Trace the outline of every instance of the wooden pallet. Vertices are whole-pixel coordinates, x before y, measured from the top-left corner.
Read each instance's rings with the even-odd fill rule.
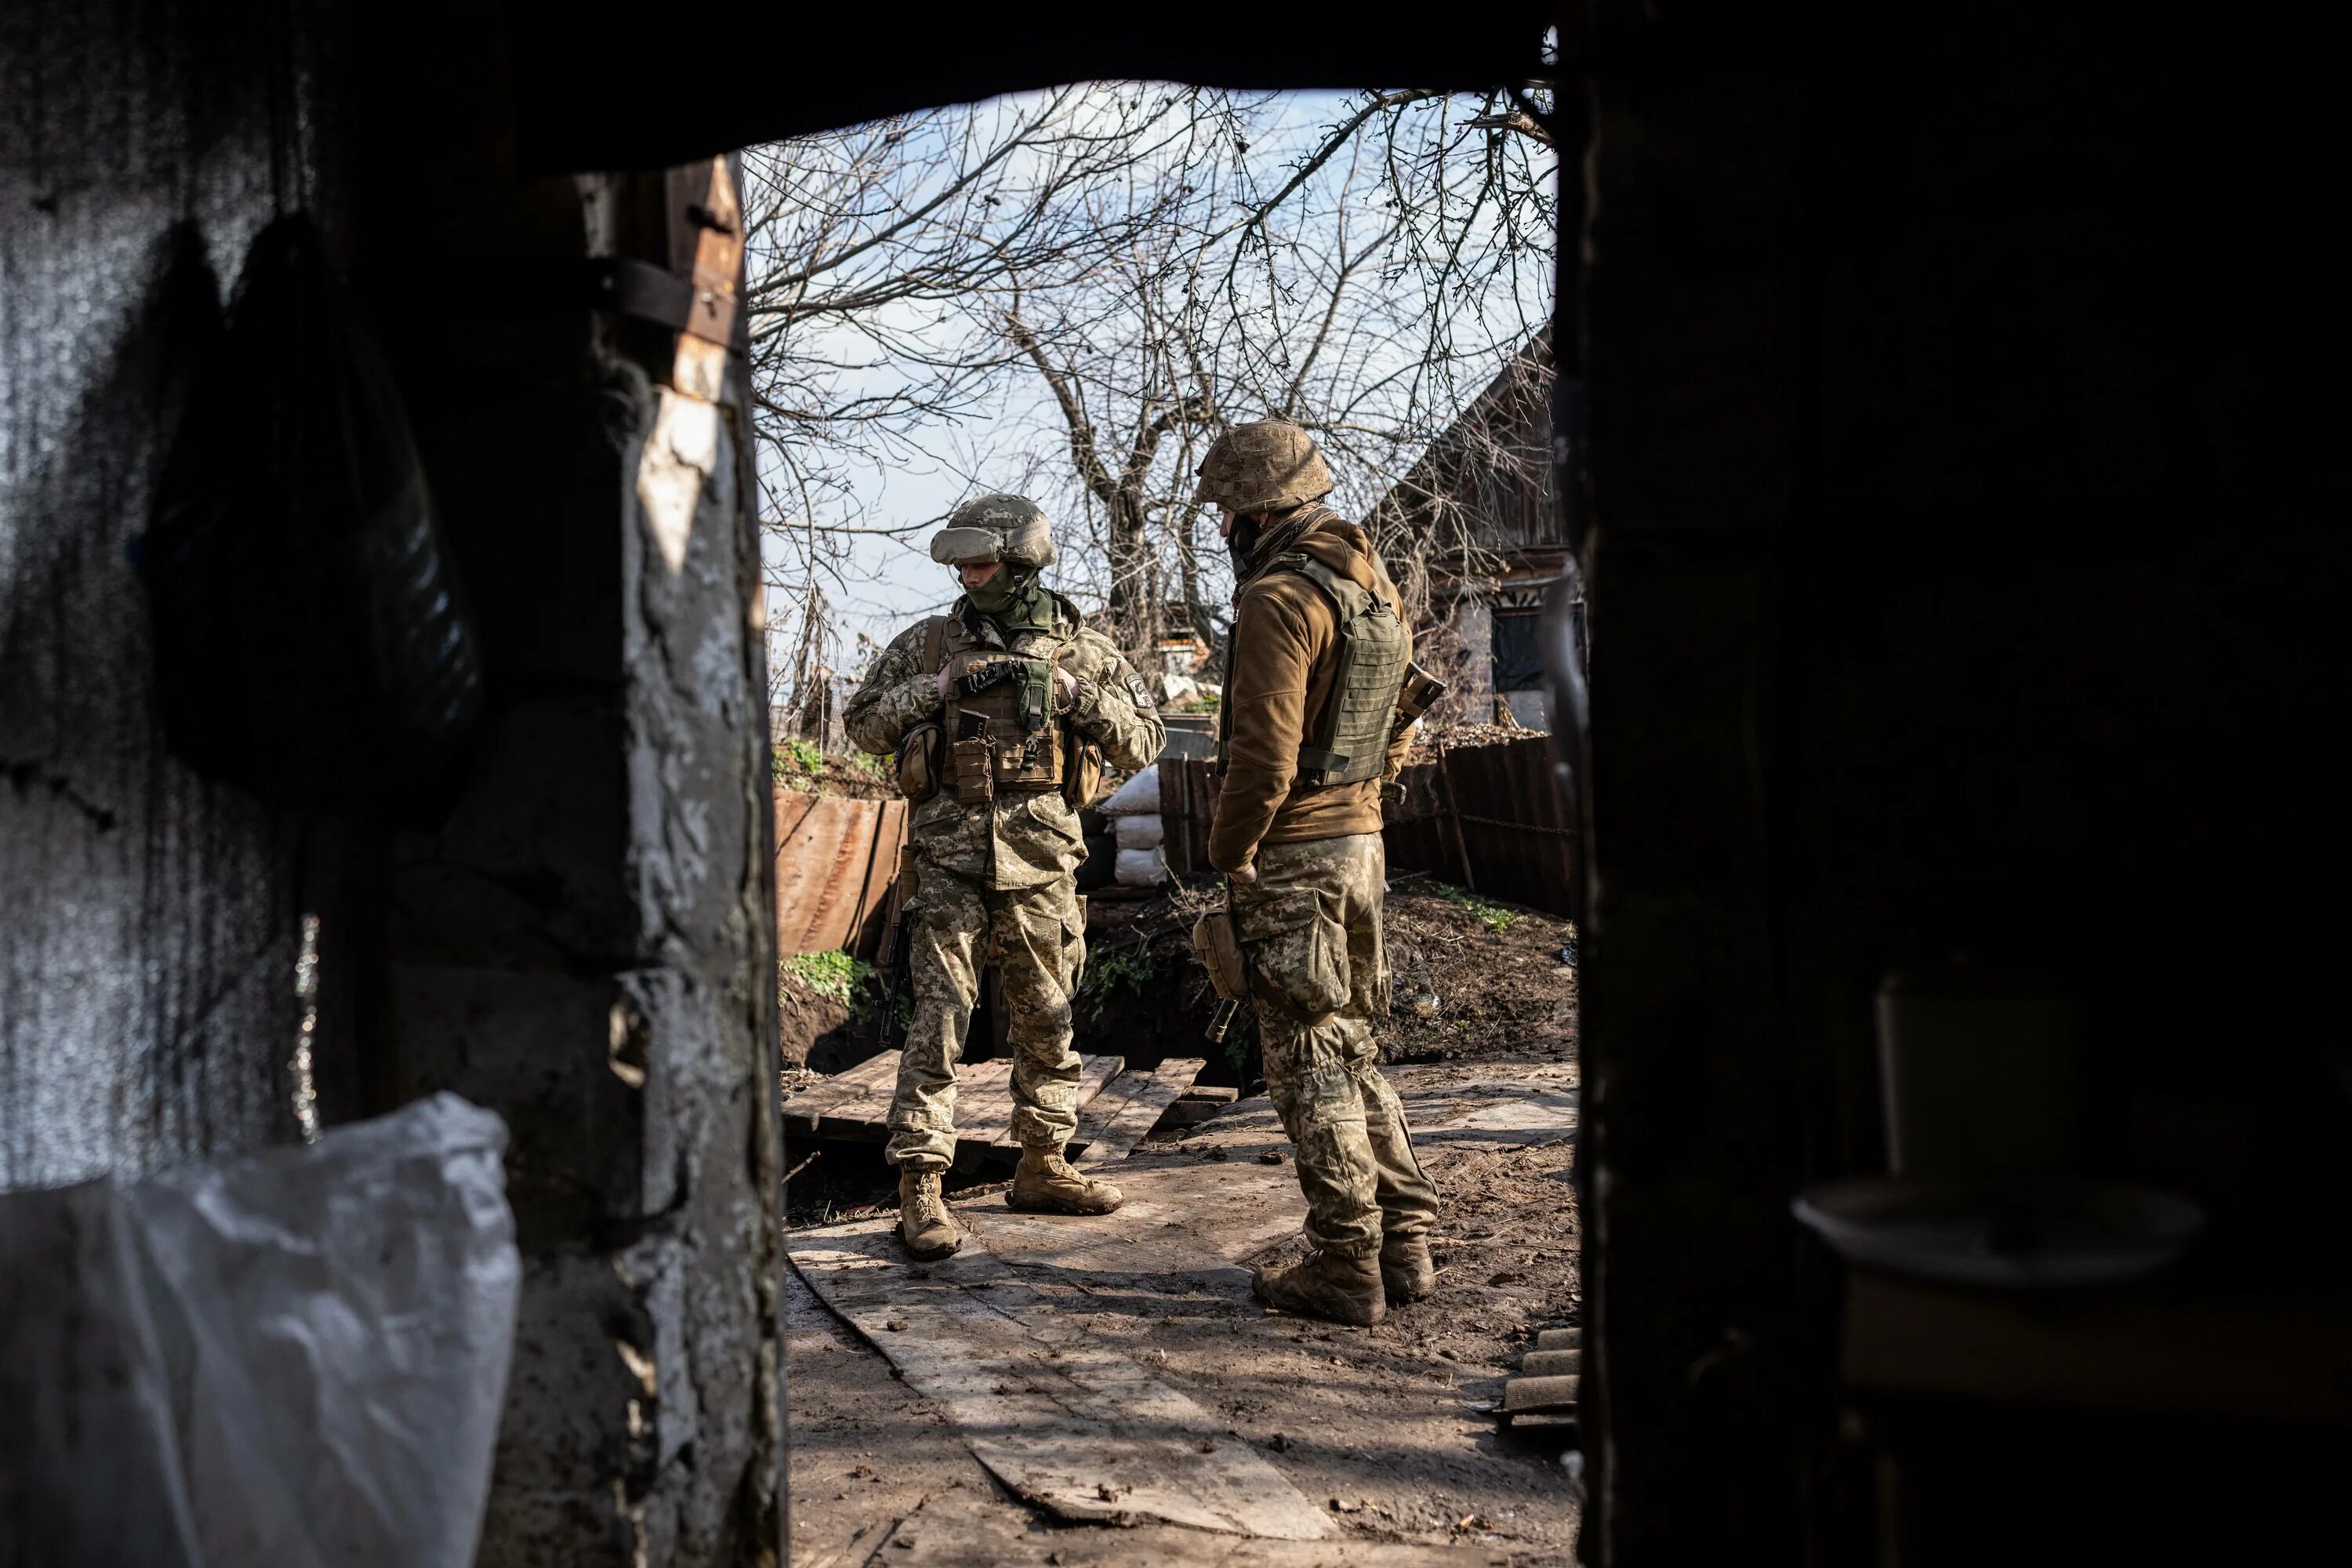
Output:
[[[888,1139],[887,1116],[895,1089],[901,1053],[892,1049],[790,1097],[782,1107],[787,1136],[878,1142]],[[1013,1108],[1010,1058],[957,1067],[957,1165],[967,1171],[1018,1160],[1019,1147],[1010,1140]],[[1082,1056],[1077,1105],[1082,1114],[1123,1073],[1123,1057]],[[1084,1152],[1085,1144],[1074,1137],[1068,1151],[1074,1157]]]
[[[1088,1163],[1124,1159],[1160,1120],[1207,1065],[1204,1058],[1169,1058],[1151,1070],[1122,1073],[1083,1110],[1072,1150],[1082,1150]]]

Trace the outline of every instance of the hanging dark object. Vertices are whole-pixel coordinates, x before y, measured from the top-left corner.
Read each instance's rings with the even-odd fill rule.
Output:
[[[479,661],[399,397],[389,373],[360,326],[312,222],[299,214],[273,221],[249,250],[225,342],[203,374],[167,462],[141,561],[153,608],[161,712],[171,748],[204,773],[239,784],[280,808],[362,810],[408,819],[429,814],[452,773],[482,707]]]

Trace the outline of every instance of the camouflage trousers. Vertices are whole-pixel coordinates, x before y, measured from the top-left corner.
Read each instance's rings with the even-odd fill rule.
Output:
[[[909,931],[909,977],[914,1006],[889,1117],[888,1162],[918,1169],[941,1169],[952,1162],[955,1147],[956,1066],[977,1000],[981,971],[992,958],[998,964],[1010,1018],[1012,1134],[1024,1147],[1059,1148],[1075,1131],[1081,1059],[1073,1047],[1071,1000],[1084,963],[1084,914],[1070,878],[1025,888],[992,891],[926,861],[902,914]]]
[[[1402,1104],[1378,1068],[1370,1021],[1388,1012],[1388,973],[1381,933],[1386,859],[1378,833],[1261,847],[1255,863],[1259,880],[1230,889],[1237,931],[1250,968],[1268,1092],[1297,1152],[1298,1178],[1309,1208],[1306,1235],[1318,1248],[1359,1255],[1377,1249],[1384,1237],[1424,1237],[1438,1212],[1438,1194],[1416,1159]]]

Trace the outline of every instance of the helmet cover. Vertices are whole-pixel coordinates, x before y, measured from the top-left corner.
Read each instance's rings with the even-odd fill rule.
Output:
[[[1237,425],[1217,438],[1197,471],[1201,480],[1195,503],[1213,503],[1242,514],[1253,515],[1286,510],[1329,494],[1334,485],[1318,447],[1305,430],[1288,420],[1270,419]]]

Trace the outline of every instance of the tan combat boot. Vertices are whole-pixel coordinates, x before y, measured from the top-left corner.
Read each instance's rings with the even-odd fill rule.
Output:
[[[1065,1161],[1057,1148],[1024,1147],[1006,1201],[1014,1210],[1095,1215],[1114,1211],[1123,1203],[1123,1193],[1111,1184],[1080,1175]]]
[[[1372,1254],[1348,1255],[1318,1250],[1296,1266],[1276,1273],[1258,1268],[1253,1278],[1253,1294],[1265,1305],[1288,1312],[1355,1326],[1372,1326],[1381,1321],[1386,1312],[1381,1268]]]
[[[942,1195],[940,1173],[935,1170],[922,1170],[902,1167],[899,1184],[900,1217],[899,1233],[906,1249],[919,1261],[947,1257],[960,1248],[963,1237],[949,1213]]]
[[[1435,1271],[1426,1238],[1417,1236],[1384,1237],[1379,1255],[1380,1270],[1387,1301],[1400,1305],[1424,1299],[1433,1291]]]

